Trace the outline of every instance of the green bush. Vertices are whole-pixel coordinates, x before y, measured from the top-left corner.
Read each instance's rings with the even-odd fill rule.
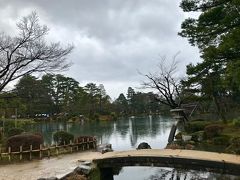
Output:
[[[4,143],[3,142],[3,135],[1,130],[0,132],[0,144]]]
[[[231,140],[231,144],[233,144],[240,147],[240,137],[233,137]]]
[[[57,131],[59,132],[55,132],[53,135],[53,138],[55,142],[59,145],[63,145],[64,143],[66,144],[70,144],[70,140],[71,141],[73,142],[74,138],[74,135],[65,131]]]
[[[233,125],[237,127],[240,127],[240,118],[236,119],[233,120]]]
[[[184,133],[180,132],[179,132],[175,135],[175,139],[178,140],[182,140],[182,134]]]
[[[205,131],[199,131],[195,132],[191,134],[192,138],[191,139],[196,142],[201,141],[202,140],[204,135],[203,136],[204,132]]]
[[[96,112],[93,116],[93,120],[99,120],[100,115],[97,113]]]
[[[16,128],[20,128],[24,129],[26,126],[36,123],[32,120],[28,119],[21,119],[21,120],[19,119],[15,121],[16,120],[11,119],[8,119],[4,120],[0,120],[0,125],[1,123],[4,127],[4,133],[5,131],[7,135],[9,133],[7,132],[11,129]]]
[[[185,128],[186,132],[191,133],[199,131],[203,131],[206,126],[210,124],[209,122],[205,121],[195,121],[191,122],[185,125]]]
[[[111,115],[113,120],[117,120],[117,114],[115,112],[111,112],[110,115]]]
[[[225,146],[229,145],[230,141],[230,137],[226,135],[220,135],[222,136],[215,137],[211,140],[213,140],[213,144],[218,145],[225,145]]]
[[[4,124],[4,132],[7,132],[14,127],[15,127],[15,122],[14,121],[6,120],[0,120],[0,123],[3,124]]]
[[[220,135],[223,130],[223,126],[216,124],[212,124],[207,126],[204,128],[204,133],[207,139],[211,139],[212,138]]]
[[[232,138],[230,142],[232,143],[224,150],[229,153],[240,154],[240,137],[236,137]]]
[[[20,128],[12,128],[8,130],[7,135],[9,137],[13,136],[18,135],[24,132],[24,129]]]
[[[19,151],[21,146],[23,147],[23,151],[28,150],[30,149],[30,145],[32,145],[32,148],[33,150],[38,149],[40,148],[40,144],[43,144],[43,138],[42,136],[38,134],[34,134],[24,133],[25,134],[16,135],[8,138],[6,142],[6,150],[8,150],[8,147],[11,147],[11,151],[14,152]]]

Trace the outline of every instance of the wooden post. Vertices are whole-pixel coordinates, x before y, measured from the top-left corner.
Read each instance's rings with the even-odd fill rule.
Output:
[[[30,145],[30,152],[29,156],[30,158],[28,159],[32,160],[32,145]]]
[[[89,138],[87,138],[87,149],[89,149]]]
[[[70,140],[70,151],[72,154],[73,151],[72,140]]]
[[[84,148],[85,144],[83,141],[82,145],[82,149],[84,152],[85,146]]]
[[[40,144],[39,157],[41,160],[42,158],[42,144]]]
[[[8,158],[10,162],[11,160],[11,147],[9,145],[8,150]]]
[[[0,158],[2,161],[2,147],[0,147]]]
[[[77,140],[77,152],[78,150],[78,144],[79,146],[78,141],[78,137]]]
[[[95,139],[93,144],[95,145],[93,146],[95,150],[97,147],[97,141]]]
[[[20,153],[19,158],[21,162],[22,159],[22,153],[23,149],[21,145],[20,147]]]
[[[56,150],[56,154],[58,157],[59,153],[59,150],[57,144],[55,146]]]
[[[48,144],[48,150],[47,148],[48,154],[48,158],[50,158],[50,146]]]

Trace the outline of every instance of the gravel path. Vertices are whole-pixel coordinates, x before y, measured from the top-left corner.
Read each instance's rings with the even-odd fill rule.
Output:
[[[34,161],[16,164],[2,165],[0,167],[0,180],[35,180],[41,177],[61,177],[70,172],[80,164],[80,161],[88,161],[93,159],[101,155],[101,153],[97,152],[79,152],[81,153],[76,153],[64,155],[60,155],[57,157],[53,157],[49,159],[38,160],[34,160]]]

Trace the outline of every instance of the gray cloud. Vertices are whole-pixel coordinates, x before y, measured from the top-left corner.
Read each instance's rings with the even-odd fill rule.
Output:
[[[101,0],[50,0],[34,0],[0,0],[0,29],[10,33],[14,33],[15,22],[22,16],[29,14],[31,11],[35,11],[39,14],[41,21],[49,26],[51,30],[49,36],[49,40],[60,41],[63,43],[74,43],[75,49],[69,58],[74,63],[69,72],[64,72],[83,83],[92,81],[98,83],[105,83],[109,94],[116,97],[120,91],[125,91],[126,87],[130,85],[134,86],[140,82],[142,78],[137,72],[137,69],[144,73],[153,70],[159,59],[157,55],[167,55],[170,59],[176,52],[181,51],[179,58],[181,62],[179,67],[180,71],[184,71],[185,65],[191,62],[199,61],[199,57],[198,50],[190,46],[185,39],[176,35],[185,16],[179,7],[180,0],[175,1],[163,0]]]

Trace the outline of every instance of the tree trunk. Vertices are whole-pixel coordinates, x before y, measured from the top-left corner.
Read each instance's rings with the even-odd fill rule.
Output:
[[[224,114],[223,110],[220,103],[218,99],[214,94],[213,96],[213,100],[216,106],[217,111],[218,115],[219,116],[222,121],[223,119],[223,122],[226,122],[226,118]]]

